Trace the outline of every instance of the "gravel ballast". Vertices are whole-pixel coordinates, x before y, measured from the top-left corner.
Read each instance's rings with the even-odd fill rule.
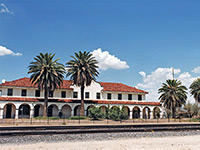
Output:
[[[46,143],[61,142],[70,142],[93,141],[103,141],[108,140],[125,139],[140,138],[149,137],[153,138],[160,137],[166,137],[183,136],[187,136],[200,135],[200,130],[194,131],[196,130],[191,130],[193,131],[183,131],[173,132],[169,131],[163,132],[141,132],[121,133],[108,133],[88,134],[72,134],[46,135],[37,135],[17,136],[4,136],[0,137],[0,143],[1,145],[8,144],[30,144],[42,142]]]

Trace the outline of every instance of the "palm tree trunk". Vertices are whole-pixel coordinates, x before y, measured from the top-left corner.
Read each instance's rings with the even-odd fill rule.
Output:
[[[44,96],[44,108],[43,117],[47,117],[48,111],[48,89],[45,89]]]
[[[85,116],[84,109],[84,85],[81,85],[81,105],[80,116]]]

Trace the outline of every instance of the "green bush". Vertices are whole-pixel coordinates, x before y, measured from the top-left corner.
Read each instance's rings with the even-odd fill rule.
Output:
[[[89,109],[89,115],[88,116],[93,119],[96,120],[101,119],[99,118],[104,118],[104,114],[101,109],[100,107],[93,107]]]
[[[122,106],[121,110],[119,107],[115,107],[111,109],[108,110],[108,116],[107,114],[108,119],[111,119],[116,121],[127,120],[128,118],[128,114],[129,113],[125,112],[124,106]]]
[[[67,118],[70,120],[75,120],[84,119],[88,119],[88,117],[80,116],[74,116]]]

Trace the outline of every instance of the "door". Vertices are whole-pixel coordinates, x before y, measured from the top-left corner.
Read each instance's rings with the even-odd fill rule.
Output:
[[[7,104],[6,111],[6,118],[11,118],[12,106],[11,104]]]

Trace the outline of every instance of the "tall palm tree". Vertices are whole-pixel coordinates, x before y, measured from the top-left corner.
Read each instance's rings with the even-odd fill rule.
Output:
[[[185,86],[181,85],[181,82],[176,79],[170,80],[172,79],[168,79],[165,84],[164,82],[162,86],[158,91],[158,93],[162,93],[161,94],[159,98],[161,103],[163,103],[163,104],[166,109],[170,109],[172,112],[172,117],[175,118],[175,111],[176,107],[179,107],[186,103],[187,95],[187,91],[186,93],[187,88]]]
[[[35,61],[30,63],[29,67],[28,65],[29,72],[27,73],[32,73],[30,79],[32,83],[32,84],[37,85],[39,90],[44,90],[44,112],[43,116],[46,117],[47,117],[48,106],[48,102],[49,92],[53,91],[61,85],[64,77],[63,75],[65,72],[65,68],[63,64],[56,62],[60,59],[53,60],[55,54],[49,53],[44,53],[46,54],[41,53],[40,54],[35,57],[34,56]]]
[[[196,101],[200,102],[200,78],[198,78],[190,85],[189,89],[190,87],[190,93],[194,96],[195,100],[198,100]]]
[[[84,92],[85,86],[89,86],[90,85],[92,81],[96,81],[96,76],[97,78],[99,73],[97,70],[98,66],[96,65],[98,64],[97,60],[93,57],[91,53],[89,52],[84,51],[83,54],[80,50],[79,53],[75,53],[75,57],[73,56],[70,57],[74,59],[66,63],[67,71],[67,77],[71,76],[70,77],[70,80],[72,80],[74,84],[75,85],[80,87],[81,89],[81,105],[80,116],[84,116]]]

